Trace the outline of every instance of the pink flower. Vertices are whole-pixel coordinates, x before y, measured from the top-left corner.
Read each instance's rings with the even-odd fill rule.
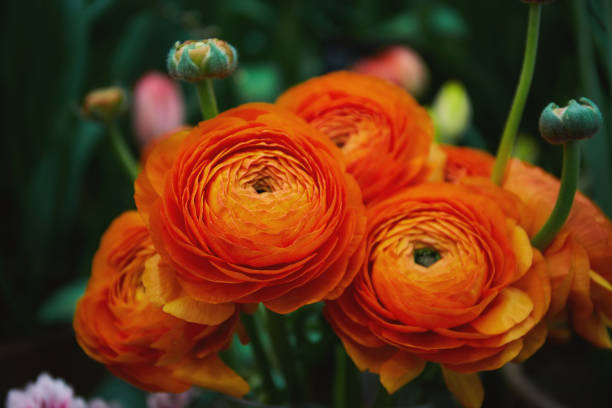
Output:
[[[186,408],[189,404],[198,394],[197,390],[191,389],[185,392],[177,394],[163,393],[152,393],[147,396],[147,408]]]
[[[419,54],[410,48],[398,45],[387,48],[375,56],[363,59],[359,61],[353,66],[352,70],[359,73],[370,75],[385,79],[398,85],[404,88],[414,95],[419,95],[426,87],[428,80],[428,74],[426,66]]]
[[[135,85],[133,103],[133,124],[135,133],[141,146],[145,147],[165,133],[183,124],[185,107],[178,85],[167,76],[157,72],[150,72],[141,77]]]
[[[81,398],[75,397],[72,388],[60,379],[54,379],[45,373],[40,374],[35,383],[29,383],[24,390],[10,390],[7,396],[6,403],[6,408],[112,408],[116,405],[108,405],[104,402],[97,399],[92,401],[88,404]]]

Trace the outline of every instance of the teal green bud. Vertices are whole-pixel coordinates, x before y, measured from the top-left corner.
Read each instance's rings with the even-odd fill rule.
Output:
[[[550,103],[543,111],[540,117],[539,124],[539,129],[542,137],[552,144],[561,144],[569,141],[589,138],[596,134],[601,126],[603,119],[600,111],[596,104],[587,98],[583,97],[577,102],[571,99],[566,107],[560,107],[554,103]]]
[[[232,74],[235,70],[237,66],[238,60],[237,52],[234,47],[224,41],[216,39],[207,39],[197,41],[189,40],[182,43],[178,42],[172,47],[168,55],[167,62],[167,68],[170,75],[174,78],[190,82],[198,82],[206,78],[223,78]]]

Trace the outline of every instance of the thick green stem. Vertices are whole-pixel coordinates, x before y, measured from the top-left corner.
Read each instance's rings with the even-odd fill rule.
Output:
[[[537,234],[532,238],[532,245],[540,250],[544,250],[554,238],[563,226],[569,215],[573,202],[577,187],[580,163],[580,150],[578,141],[571,141],[564,144],[563,165],[561,180],[561,185],[555,206],[547,221]]]
[[[206,120],[210,119],[214,117],[218,114],[218,110],[217,105],[213,84],[211,78],[206,78],[196,83],[195,83],[198,93],[203,119]]]
[[[107,126],[111,142],[111,143],[116,154],[125,170],[127,175],[131,177],[132,181],[135,181],[140,171],[139,165],[138,164],[132,155],[120,131],[115,122],[111,121],[107,123]]]
[[[347,402],[347,371],[348,359],[345,351],[341,344],[337,344],[335,352],[335,370],[333,392],[334,399],[333,400],[333,408],[344,408],[348,407]]]
[[[271,365],[263,346],[255,320],[254,315],[243,313],[241,319],[249,337],[251,346],[254,354],[255,359],[259,372],[262,377],[264,389],[272,403],[279,402],[278,395],[278,391],[275,386],[271,374]]]
[[[284,316],[268,311],[267,316],[270,338],[274,349],[276,353],[279,365],[286,381],[289,400],[294,404],[301,402],[301,390],[297,368],[297,360],[294,355],[293,350],[289,342],[289,334],[285,323]]]
[[[518,85],[510,111],[503,132],[501,141],[498,149],[495,163],[492,174],[492,181],[499,186],[502,183],[508,161],[511,155],[514,146],[517,133],[531,85],[536,60],[541,14],[541,4],[530,4],[529,16],[526,45],[524,56],[523,64]]]

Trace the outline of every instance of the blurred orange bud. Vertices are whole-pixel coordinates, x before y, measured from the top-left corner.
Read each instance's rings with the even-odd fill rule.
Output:
[[[124,111],[127,105],[127,96],[124,90],[119,87],[109,87],[94,90],[87,94],[83,103],[82,111],[83,115],[89,119],[108,121],[114,119]]]
[[[358,61],[352,68],[353,71],[382,78],[394,83],[404,88],[414,95],[419,95],[426,89],[428,82],[428,72],[425,64],[420,55],[410,48],[398,45],[387,48],[375,56]]]
[[[165,133],[178,127],[183,124],[185,113],[185,108],[181,93],[177,84],[166,75],[156,72],[151,72],[142,76],[135,85],[134,90],[133,126],[135,134],[141,146],[145,147]]]

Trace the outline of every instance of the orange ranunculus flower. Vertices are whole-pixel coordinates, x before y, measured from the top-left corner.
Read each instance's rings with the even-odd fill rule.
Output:
[[[612,348],[612,343],[606,329],[606,321],[612,321],[612,224],[602,211],[585,196],[578,191],[568,219],[558,236],[544,252],[549,268],[553,290],[552,302],[549,315],[554,318],[564,316],[566,304],[569,300],[572,313],[571,319],[574,327],[579,334],[599,347]],[[531,237],[535,235],[545,223],[553,209],[560,186],[559,180],[537,167],[512,159],[503,187],[519,196],[525,205],[525,218],[521,223]],[[464,175],[475,175],[489,177],[494,163],[493,156],[478,150],[445,146],[444,150],[447,155],[445,174],[446,180],[457,180]]]
[[[86,292],[78,303],[74,321],[74,327],[79,344],[90,357],[106,365],[111,372],[137,386],[150,391],[182,392],[195,385],[242,397],[248,391],[248,384],[220,360],[216,353],[229,345],[237,326],[239,316],[237,307],[224,319],[209,325],[189,322],[168,314],[149,300],[149,291],[142,282],[146,264],[159,258],[154,249],[148,232],[137,212],[131,211],[123,214],[113,222],[102,238],[100,246],[94,258],[91,277]],[[194,303],[191,314],[207,310]]]
[[[201,124],[188,133],[180,132],[161,142],[152,151],[136,184],[136,205],[149,226],[156,249],[176,271],[173,276],[188,295],[195,300],[223,305],[228,302],[251,303],[262,302],[276,313],[288,313],[306,304],[338,297],[352,279],[362,261],[365,224],[365,211],[357,183],[346,171],[341,151],[322,134],[291,113],[270,104],[248,104],[225,112]]]
[[[290,89],[278,98],[276,104],[290,110],[324,133],[341,148],[348,162],[348,171],[354,175],[362,190],[364,201],[369,202],[415,181],[425,166],[433,135],[433,125],[426,111],[404,90],[382,79],[355,73],[341,71],[311,79]]]
[[[516,222],[520,214],[520,203],[516,197],[489,183],[475,183],[468,185],[457,185],[445,183],[429,183],[410,188],[368,208],[368,218],[366,255],[367,259],[353,282],[339,299],[327,303],[325,314],[357,366],[379,374],[383,385],[391,393],[418,375],[427,361],[442,363],[450,390],[458,393],[454,380],[466,373],[495,369],[516,358],[525,358],[539,347],[544,326],[537,326],[548,309],[550,298],[550,282],[540,253],[532,248],[525,232]],[[479,384],[478,380],[468,376],[469,382]],[[504,208],[497,204],[503,200]]]

